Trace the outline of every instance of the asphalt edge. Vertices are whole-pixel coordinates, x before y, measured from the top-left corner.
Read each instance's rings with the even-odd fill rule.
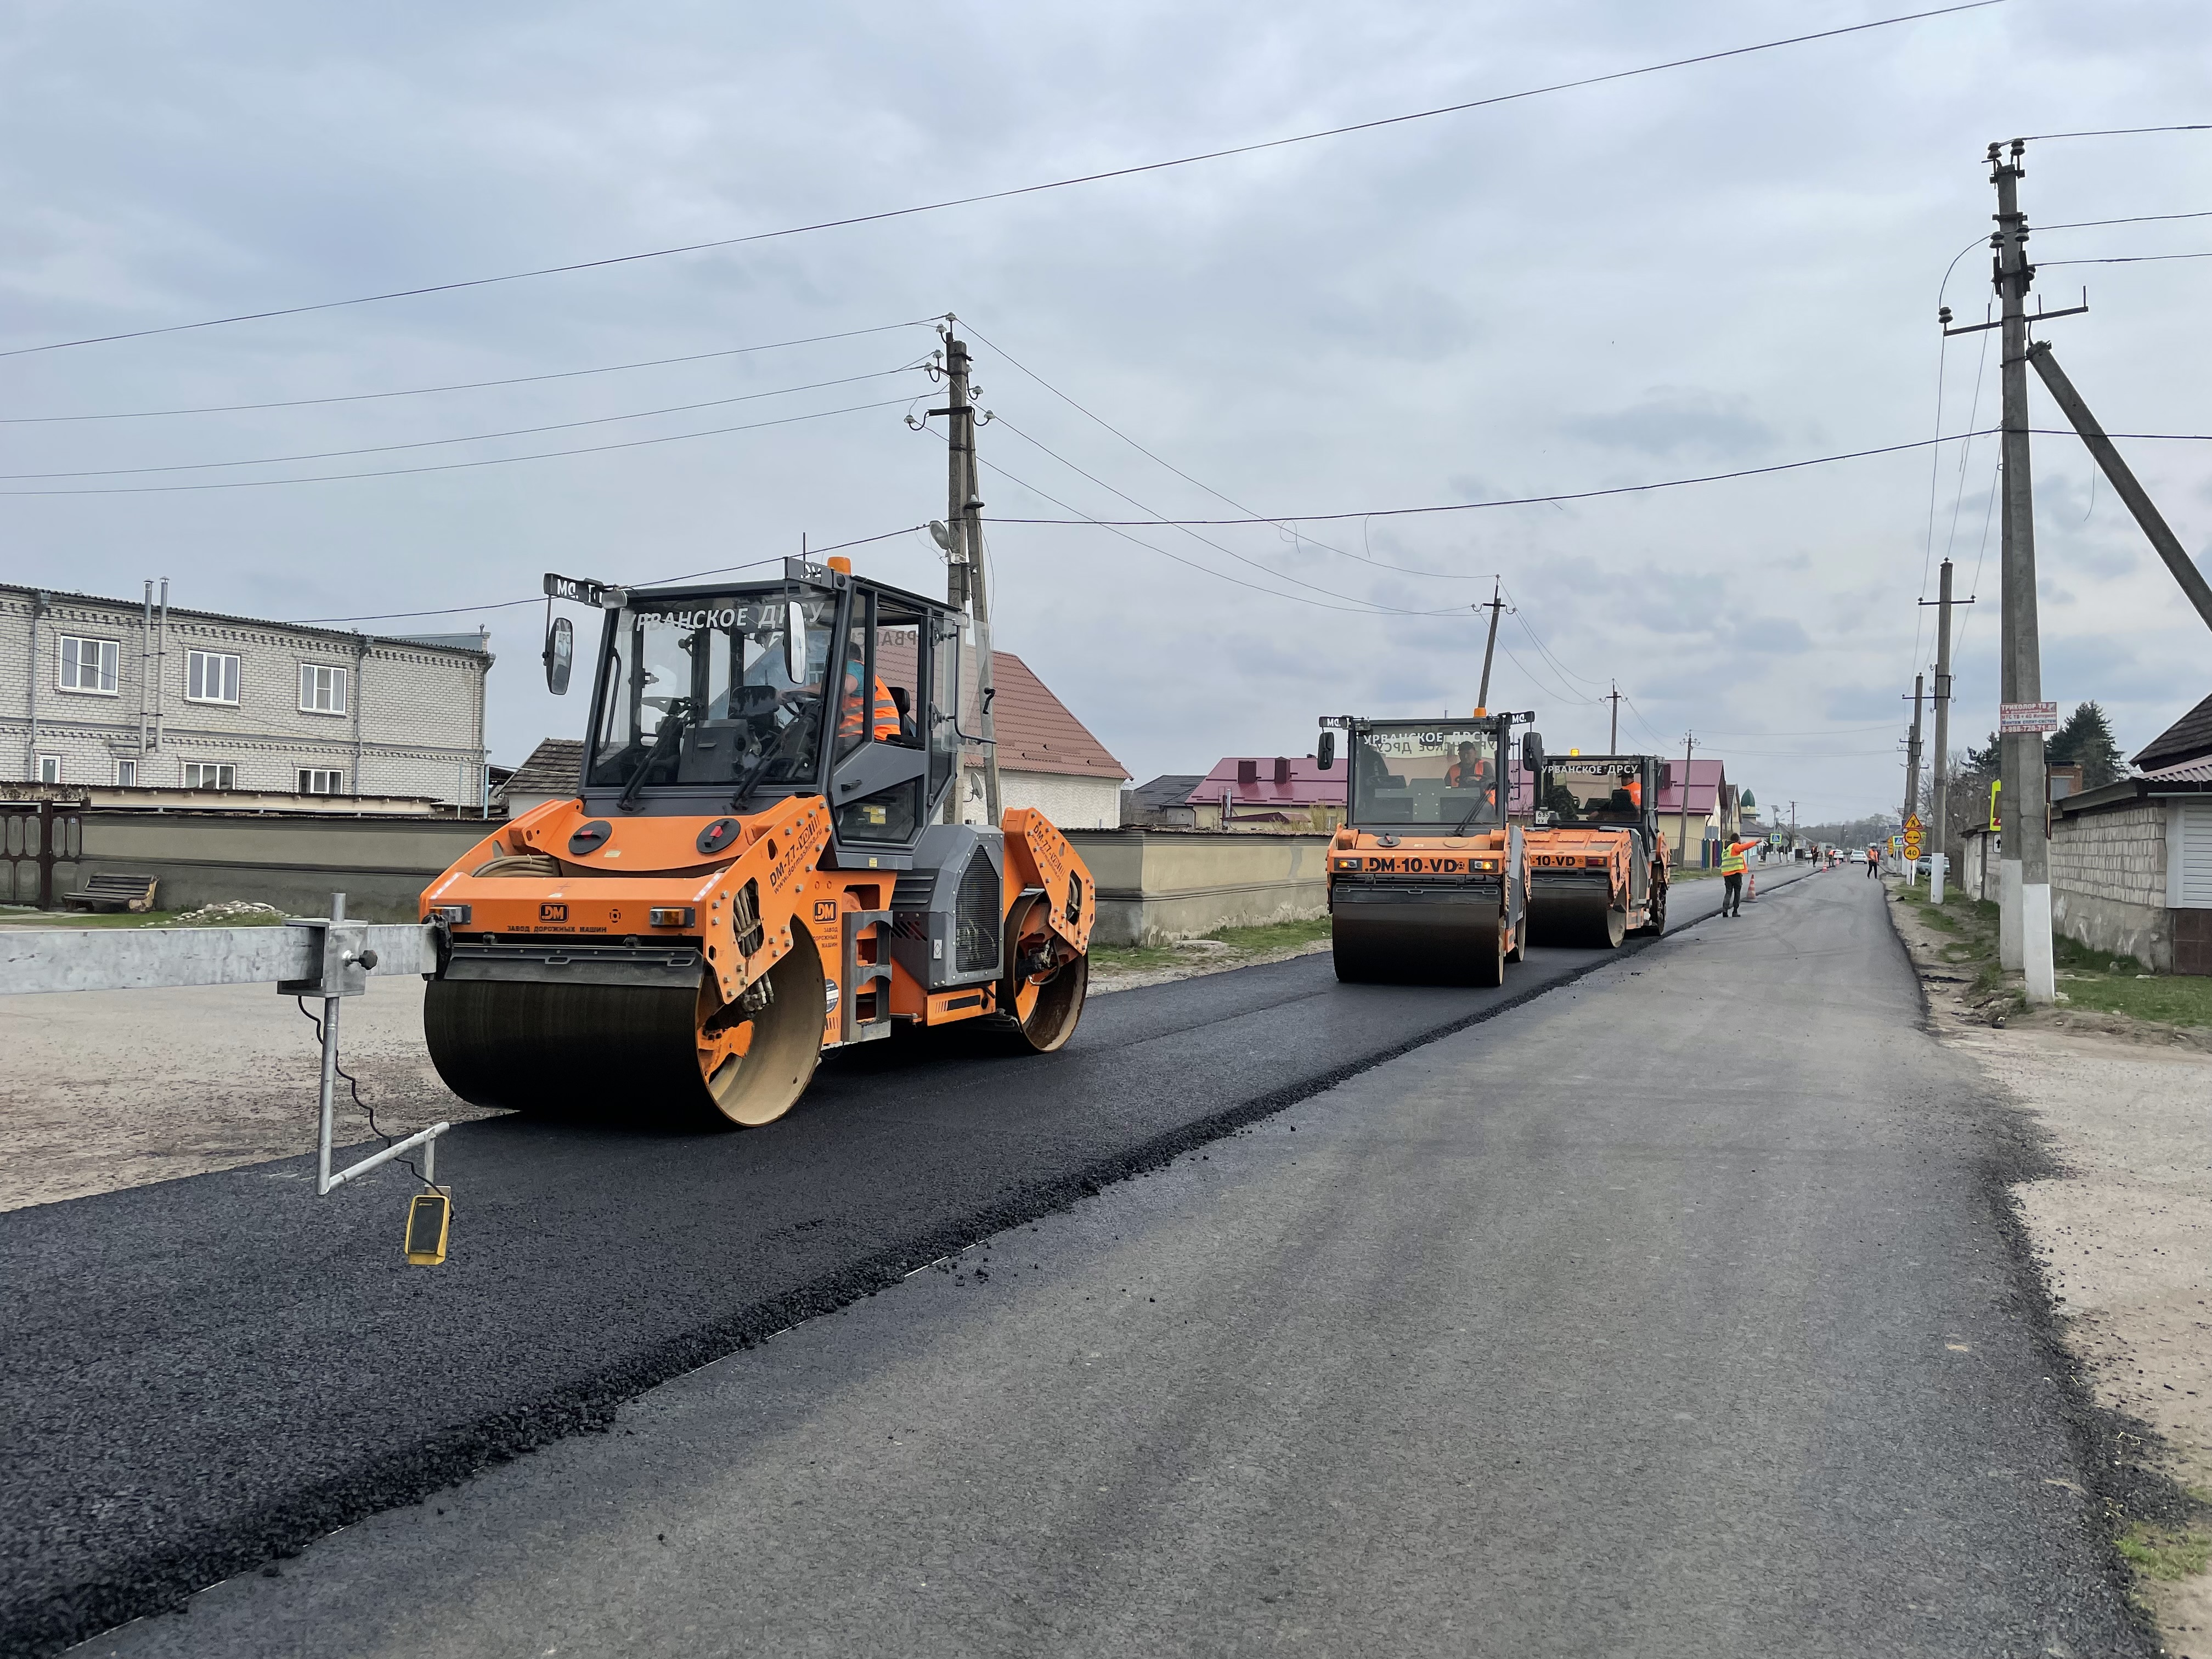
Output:
[[[1376,1068],[1514,1010],[1714,920],[1712,915],[1676,923],[1657,938],[1631,939],[1613,952],[1417,1036],[1291,1085],[1219,1109],[1057,1178],[1038,1182],[781,1295],[757,1302],[525,1406],[480,1417],[299,1490],[244,1522],[210,1529],[165,1549],[118,1561],[107,1575],[0,1609],[0,1653],[43,1659],[143,1617],[187,1612],[191,1595],[234,1576],[300,1554],[309,1543],[380,1512],[418,1503],[480,1473],[576,1434],[608,1431],[620,1407],[655,1387],[898,1284],[912,1272],[999,1233],[1066,1210],[1118,1182],[1136,1178]]]
[[[2069,1173],[2050,1134],[2030,1109],[1969,1058],[1978,1076],[1980,1095],[1965,1104],[1994,1143],[1977,1162],[1982,1194],[2006,1250],[2014,1310],[2026,1322],[2045,1370],[2056,1389],[2072,1462],[2084,1490],[2083,1519],[2100,1568],[2143,1656],[2168,1653],[2132,1567],[2117,1547],[2130,1522],[2202,1526],[2211,1509],[2146,1459],[2166,1444],[2162,1436],[2141,1420],[2098,1403],[2087,1367],[2065,1342],[2059,1314],[2027,1228],[2019,1188],[2033,1182],[2062,1178]],[[1932,1042],[1943,1043],[1927,985],[1896,922],[1894,900],[1885,890],[1881,908],[1892,940],[1914,985],[1921,1010],[1920,1028]]]

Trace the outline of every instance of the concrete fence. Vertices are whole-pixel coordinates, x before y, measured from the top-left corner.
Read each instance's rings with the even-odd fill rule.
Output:
[[[82,857],[56,870],[57,892],[72,890],[94,871],[141,872],[160,879],[159,908],[173,911],[227,900],[259,901],[295,915],[323,915],[332,890],[346,892],[349,913],[365,921],[412,921],[421,890],[475,842],[501,825],[469,819],[153,813],[92,811],[82,815]],[[1202,935],[1215,929],[1318,916],[1326,911],[1325,835],[1109,830],[1068,831],[1069,839],[1091,867],[1097,889],[1099,941],[1111,945],[1156,944]]]
[[[1091,869],[1097,896],[1097,940],[1107,945],[1154,945],[1203,935],[1220,927],[1255,925],[1319,916],[1326,913],[1326,834],[1257,835],[1236,832],[1119,830],[1068,832],[1068,838]]]
[[[161,881],[155,901],[162,910],[181,910],[227,900],[258,901],[294,915],[324,915],[332,891],[346,892],[349,914],[362,921],[413,922],[421,891],[477,841],[501,827],[499,822],[447,817],[367,817],[88,811],[82,816],[82,858],[56,870],[57,894],[73,890],[95,871],[145,873]]]

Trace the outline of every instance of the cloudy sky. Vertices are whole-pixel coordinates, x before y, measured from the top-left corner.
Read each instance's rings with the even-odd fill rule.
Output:
[[[581,718],[536,681],[540,572],[641,581],[892,532],[944,512],[942,444],[904,423],[939,313],[972,325],[993,518],[1261,516],[1307,523],[1196,532],[996,525],[997,629],[1140,779],[1239,753],[1307,752],[1320,713],[1437,714],[1473,705],[1492,575],[1511,597],[1491,703],[1534,709],[1553,749],[1605,743],[1607,686],[1625,691],[1622,746],[1719,753],[1764,801],[1835,819],[1899,800],[1903,695],[1932,653],[1930,550],[1984,599],[1963,628],[1958,734],[1994,724],[1996,554],[1986,526],[1994,441],[1597,501],[1321,521],[1321,516],[1603,489],[1923,441],[1945,432],[1990,423],[1997,373],[1989,334],[1938,343],[1937,297],[1978,318],[1987,298],[1985,143],[2014,135],[2212,119],[2203,0],[2010,0],[1986,9],[1187,167],[721,250],[233,325],[0,357],[0,571],[9,580],[125,596],[166,574],[175,604],[301,620],[453,609],[367,629],[492,629],[494,757],[507,763]],[[370,9],[17,0],[0,23],[0,350],[729,237],[1020,185],[1528,88],[1890,15],[1877,0],[1161,5],[393,4]],[[2203,629],[2075,442],[2049,437],[2036,451],[2045,695],[2102,701],[2132,750],[2212,688]],[[2212,432],[2211,259],[2058,266],[2057,262],[2212,250],[2210,217],[2058,231],[2034,241],[2054,306],[2087,285],[2094,310],[2049,330],[2078,386],[2115,431]],[[2036,143],[2023,197],[2033,223],[2212,211],[2212,132]],[[2212,446],[2136,442],[2133,460],[2192,551],[2212,545]],[[926,536],[908,532],[854,551],[863,569],[936,591],[943,571]],[[126,419],[44,420],[314,398],[352,401]],[[521,386],[363,397],[551,374]]]

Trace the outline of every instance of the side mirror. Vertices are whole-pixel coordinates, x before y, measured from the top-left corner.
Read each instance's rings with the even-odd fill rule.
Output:
[[[569,618],[562,617],[555,619],[549,630],[544,653],[547,685],[552,695],[564,696],[568,687],[574,661],[574,629]]]
[[[783,626],[784,660],[786,673],[793,687],[805,684],[807,668],[806,628],[804,609],[799,602],[792,601],[786,604]]]
[[[1523,768],[1532,775],[1540,775],[1546,764],[1546,755],[1542,740],[1537,732],[1532,730],[1525,733],[1522,741],[1522,758]]]
[[[1334,730],[1323,730],[1319,735],[1316,754],[1317,767],[1325,770],[1334,768],[1335,757],[1335,735]]]

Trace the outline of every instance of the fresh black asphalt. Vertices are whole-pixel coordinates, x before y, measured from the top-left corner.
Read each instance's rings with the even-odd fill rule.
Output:
[[[1871,884],[1820,878],[1410,1052],[1084,1201],[994,1234],[950,1261],[627,1401],[609,1425],[380,1514],[91,1644],[95,1659],[499,1659],[522,1655],[1026,1659],[1266,1654],[1838,1659],[2148,1655],[2104,1539],[2106,1481],[2005,1197],[2039,1165],[2027,1124],[1922,1026],[1918,988]]]
[[[883,1045],[829,1062],[793,1117],[764,1131],[713,1137],[608,1133],[508,1118],[462,1126],[441,1142],[440,1176],[456,1188],[452,1259],[437,1271],[405,1267],[398,1249],[408,1180],[392,1170],[318,1201],[304,1158],[0,1214],[0,1653],[48,1653],[367,1516],[565,1435],[605,1426],[617,1404],[659,1382],[900,1279],[909,1270],[1005,1226],[1037,1216],[1614,959],[1608,952],[1533,951],[1495,991],[1338,986],[1325,955],[1098,998],[1069,1048],[1054,1057],[997,1058],[955,1041]],[[1679,886],[1672,925],[1690,926],[1718,907],[1717,882]]]

